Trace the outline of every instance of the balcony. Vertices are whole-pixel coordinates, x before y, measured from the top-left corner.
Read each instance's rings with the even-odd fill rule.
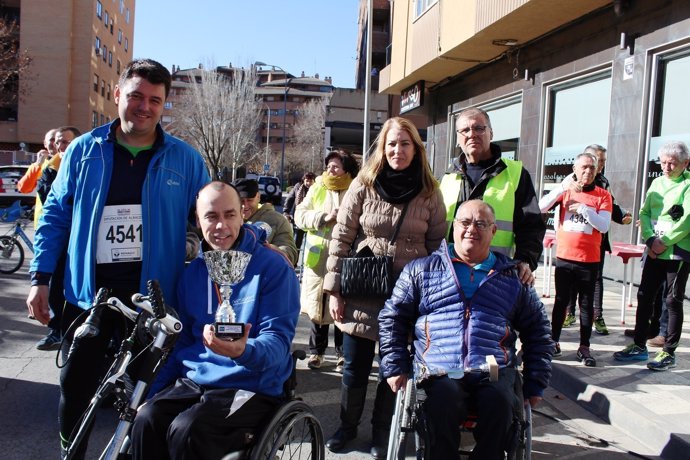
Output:
[[[425,80],[429,86],[500,57],[509,48],[495,41],[511,39],[519,46],[570,23],[581,17],[611,4],[611,0],[584,0],[556,2],[552,0],[459,0],[452,2],[439,2],[416,19],[406,14],[393,14],[392,37],[390,64],[380,72],[379,92],[398,94],[405,88],[420,80]],[[407,11],[408,5],[411,1],[394,3],[392,7]]]

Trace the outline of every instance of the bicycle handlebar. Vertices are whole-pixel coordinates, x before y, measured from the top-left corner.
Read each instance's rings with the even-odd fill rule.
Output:
[[[136,323],[138,312],[128,307],[116,297],[112,297],[108,299],[107,304],[112,309],[117,310],[130,320]],[[179,333],[182,329],[182,323],[177,319],[166,312],[162,318],[157,318],[169,333]],[[131,300],[134,305],[149,313],[155,317],[157,316],[148,296],[144,296],[140,294],[134,294]]]

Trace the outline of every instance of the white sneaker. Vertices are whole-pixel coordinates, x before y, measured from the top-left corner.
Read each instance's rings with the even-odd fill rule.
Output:
[[[335,372],[338,373],[342,374],[343,373],[344,363],[344,356],[340,355],[338,355],[337,358],[337,360],[335,368]]]
[[[324,359],[324,355],[312,354],[309,358],[307,364],[310,369],[320,369],[322,363]]]

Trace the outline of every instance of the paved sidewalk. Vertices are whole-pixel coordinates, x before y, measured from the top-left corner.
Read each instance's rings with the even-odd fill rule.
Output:
[[[681,345],[676,352],[676,368],[661,373],[648,370],[645,362],[622,363],[614,360],[612,354],[632,343],[632,339],[624,336],[624,330],[635,326],[636,298],[637,288],[633,286],[632,297],[633,307],[626,307],[626,324],[622,325],[620,321],[622,283],[604,280],[604,316],[610,335],[602,336],[593,331],[591,342],[592,353],[597,361],[597,367],[589,368],[576,361],[576,352],[579,345],[579,322],[568,328],[564,328],[561,337],[562,357],[554,359],[553,374],[551,386],[578,403],[608,423],[626,433],[648,447],[660,457],[670,459],[690,459],[690,362],[690,306],[686,300],[684,307],[684,321]],[[555,293],[552,276],[551,298],[542,298],[550,317]],[[539,266],[535,285],[540,293],[542,289],[543,266]],[[652,358],[660,348],[647,347]]]

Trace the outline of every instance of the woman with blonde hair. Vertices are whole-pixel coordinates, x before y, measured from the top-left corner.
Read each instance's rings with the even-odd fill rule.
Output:
[[[349,188],[341,204],[331,238],[324,288],[330,295],[330,312],[337,325],[343,332],[343,350],[345,360],[341,393],[341,425],[325,445],[333,452],[341,451],[357,434],[357,429],[365,403],[368,378],[373,363],[378,335],[378,315],[386,299],[358,296],[342,297],[340,291],[342,259],[351,256],[367,247],[376,255],[388,255],[393,257],[393,275],[396,279],[406,264],[413,259],[426,256],[438,248],[446,231],[445,209],[437,180],[433,177],[426,155],[426,150],[416,127],[407,119],[396,117],[385,122],[377,138],[375,150]],[[394,403],[394,395],[385,380],[379,379],[372,418],[372,444],[371,453],[374,458],[385,458]],[[396,240],[391,243],[390,239],[399,223],[400,227]]]
[[[309,345],[310,356],[307,364],[310,369],[320,369],[328,343],[329,325],[334,323],[329,311],[329,295],[323,292],[323,282],[326,271],[326,262],[328,255],[328,248],[339,207],[348,188],[359,170],[359,165],[353,156],[341,150],[334,150],[327,154],[324,161],[326,169],[321,176],[317,177],[304,198],[297,206],[294,216],[296,225],[306,233],[300,300],[301,304],[301,312],[307,314],[311,321]],[[334,325],[334,343],[336,354],[336,372],[342,372],[344,361],[342,350],[342,332]]]

